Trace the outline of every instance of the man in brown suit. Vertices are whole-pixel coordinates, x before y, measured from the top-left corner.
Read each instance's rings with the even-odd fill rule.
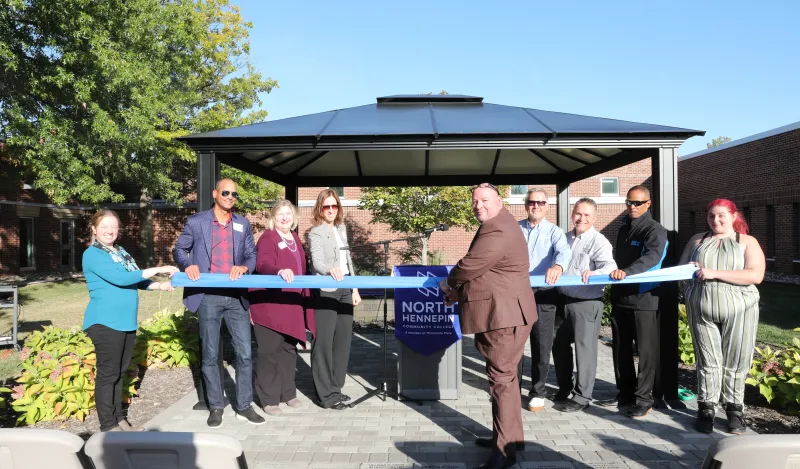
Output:
[[[517,445],[524,442],[521,411],[521,395],[517,375],[517,366],[522,357],[526,341],[537,318],[534,296],[530,287],[527,245],[516,220],[503,206],[501,197],[495,186],[485,183],[474,187],[472,205],[474,215],[481,223],[465,257],[461,259],[441,285],[448,305],[459,300],[461,329],[464,334],[475,334],[476,349],[485,357],[492,401],[493,440],[477,439],[476,445],[493,447],[492,456],[478,469],[500,469],[515,465]]]

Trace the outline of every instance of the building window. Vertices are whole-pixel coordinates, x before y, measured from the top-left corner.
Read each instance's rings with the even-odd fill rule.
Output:
[[[33,218],[25,217],[20,218],[19,242],[20,270],[31,270],[35,269],[34,254],[34,222]]]
[[[775,249],[776,240],[775,233],[776,226],[775,223],[775,209],[774,205],[767,205],[767,236],[766,257],[770,259],[774,259],[776,250]]]
[[[511,186],[510,192],[511,196],[522,196],[526,195],[528,189],[528,185],[511,185],[510,188]]]
[[[329,187],[329,189],[333,190],[337,195],[340,199],[344,198],[344,187]]]
[[[601,178],[601,196],[619,196],[619,183],[618,178],[614,177],[612,178]]]
[[[62,220],[60,224],[60,237],[61,259],[61,270],[68,271],[74,270],[74,220]]]
[[[793,211],[794,219],[793,223],[794,227],[794,235],[795,255],[794,260],[800,260],[800,203],[794,203],[793,206]]]

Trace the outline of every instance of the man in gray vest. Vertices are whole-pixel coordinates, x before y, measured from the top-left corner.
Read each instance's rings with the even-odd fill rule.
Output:
[[[598,340],[602,319],[604,285],[558,287],[564,309],[556,321],[556,331],[553,349],[553,357],[559,390],[558,395],[566,397],[573,393],[571,398],[556,402],[555,408],[564,412],[577,412],[586,408],[592,400],[592,395],[596,375]],[[595,201],[589,198],[582,198],[575,203],[572,213],[573,229],[567,233],[567,240],[573,254],[564,275],[579,275],[586,284],[590,276],[601,275],[605,277],[618,267],[613,258],[612,245],[593,225],[596,216],[597,206]],[[575,361],[577,365],[577,372],[573,383],[573,354],[571,344],[574,340],[575,346]]]

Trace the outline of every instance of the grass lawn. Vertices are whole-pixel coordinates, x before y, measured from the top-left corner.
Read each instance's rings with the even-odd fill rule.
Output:
[[[793,337],[800,337],[800,333],[792,331],[800,326],[800,286],[788,284],[770,283],[764,283],[758,286],[761,298],[761,305],[759,323],[757,335],[757,341],[774,345],[780,345],[784,342],[791,341]]]
[[[85,283],[81,278],[55,283],[48,283],[26,286],[19,290],[21,306],[19,324],[19,335],[21,340],[31,332],[49,325],[65,328],[80,327],[82,323],[85,310],[89,300],[88,292]],[[148,291],[139,291],[139,322],[149,318],[156,312],[165,309],[177,311],[183,308],[182,301],[182,287],[172,292]],[[12,325],[10,315],[4,313],[0,318],[0,331],[9,331]]]

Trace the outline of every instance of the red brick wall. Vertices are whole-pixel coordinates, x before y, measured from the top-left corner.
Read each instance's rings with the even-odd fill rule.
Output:
[[[705,206],[716,198],[726,198],[735,202],[741,211],[750,213],[748,221],[752,231],[767,254],[768,248],[768,206],[774,206],[776,222],[773,235],[775,240],[774,261],[767,264],[769,270],[788,273],[796,272],[800,265],[791,261],[800,260],[800,240],[798,236],[797,219],[793,204],[800,204],[800,173],[797,169],[797,163],[800,159],[800,129],[678,161],[681,239],[683,243],[696,232],[707,230]],[[692,230],[692,212],[694,212],[694,230]]]

